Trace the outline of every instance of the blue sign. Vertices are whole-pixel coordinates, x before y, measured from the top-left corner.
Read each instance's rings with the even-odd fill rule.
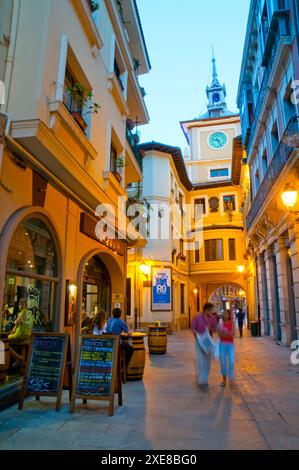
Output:
[[[166,311],[171,310],[171,268],[164,268],[162,269],[153,267],[152,270],[152,310],[159,311]]]

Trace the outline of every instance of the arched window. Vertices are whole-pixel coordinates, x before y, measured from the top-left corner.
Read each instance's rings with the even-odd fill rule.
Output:
[[[220,102],[220,94],[218,93],[214,93],[213,96],[213,103],[217,103]]]
[[[55,314],[55,303],[57,299],[55,292],[57,288],[58,280],[58,259],[55,241],[50,227],[39,217],[30,217],[21,222],[13,235],[8,252],[6,268],[6,275],[4,297],[4,306],[6,314],[5,318],[2,318],[2,328],[11,320],[15,320],[18,313],[18,304],[21,298],[26,298],[28,307],[33,313],[36,321],[35,326],[35,331],[53,331],[58,327]]]

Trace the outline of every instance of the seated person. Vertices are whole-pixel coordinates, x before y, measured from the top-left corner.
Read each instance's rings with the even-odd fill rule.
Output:
[[[101,312],[96,313],[92,321],[92,325],[91,323],[92,329],[92,334],[95,335],[101,335],[106,332],[107,325],[106,318],[106,313],[103,311],[99,311]]]
[[[87,314],[84,310],[81,313],[81,332],[84,334],[88,334],[92,333],[91,326],[92,320]]]
[[[109,334],[117,335],[118,337],[122,333],[128,333],[129,330],[127,324],[120,318],[122,313],[120,308],[114,308],[112,312],[113,317],[108,322],[106,332]],[[126,342],[126,343],[121,342],[121,348],[125,353],[125,358],[126,366],[128,366],[134,352],[133,346]]]
[[[19,304],[19,308],[20,312],[15,323],[14,327],[12,331],[8,337],[11,345],[15,344],[16,345],[23,343],[29,342],[31,338],[33,327],[35,322],[34,317],[31,311],[27,307],[27,299],[24,298],[20,300]]]

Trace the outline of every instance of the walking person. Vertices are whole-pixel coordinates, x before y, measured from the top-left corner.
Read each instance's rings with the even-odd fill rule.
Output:
[[[237,312],[236,318],[238,322],[239,331],[240,333],[240,337],[243,337],[243,326],[245,318],[245,314],[242,309],[239,309],[238,314]]]
[[[225,387],[227,383],[227,376],[232,386],[234,385],[235,377],[234,369],[235,357],[234,337],[235,335],[235,326],[232,313],[228,309],[224,314],[223,319],[220,320],[217,330],[220,338],[220,343],[219,347],[220,355],[221,372],[223,380],[221,384],[222,387]],[[228,367],[226,366],[228,361]]]
[[[203,335],[206,333],[207,329],[211,335],[216,331],[217,327],[217,323],[215,318],[213,315],[214,305],[210,303],[205,304],[203,313],[199,313],[192,321],[192,331],[195,337],[195,348],[197,360],[198,376],[198,384],[203,390],[207,390],[209,386],[208,380],[210,371],[211,363],[211,358],[212,354],[209,352],[206,353],[199,345],[199,343],[197,339],[197,335]]]

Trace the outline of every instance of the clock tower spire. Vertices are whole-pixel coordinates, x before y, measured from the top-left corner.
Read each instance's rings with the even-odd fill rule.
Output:
[[[220,83],[218,79],[217,67],[216,66],[216,61],[214,53],[214,48],[212,48],[213,53],[212,56],[212,81],[211,85],[207,87],[206,91],[208,100],[208,106],[207,104],[208,112],[208,117],[216,117],[223,116],[231,114],[227,109],[226,100],[226,86]]]

